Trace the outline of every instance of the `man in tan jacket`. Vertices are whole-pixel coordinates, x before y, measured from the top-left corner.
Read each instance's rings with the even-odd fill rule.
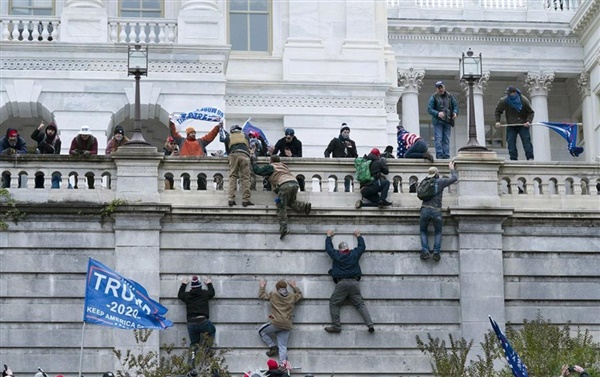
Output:
[[[279,354],[280,365],[282,365],[288,360],[287,353],[287,344],[292,327],[292,321],[293,311],[296,303],[300,301],[303,297],[301,290],[297,286],[295,280],[290,280],[288,285],[292,288],[293,292],[289,292],[287,288],[288,284],[285,280],[281,280],[276,283],[275,290],[266,294],[266,281],[262,278],[259,283],[259,299],[270,301],[271,305],[271,312],[268,317],[270,321],[266,323],[259,328],[259,334],[265,343],[270,347],[266,354],[271,357]],[[274,335],[277,341],[277,346],[272,337]]]

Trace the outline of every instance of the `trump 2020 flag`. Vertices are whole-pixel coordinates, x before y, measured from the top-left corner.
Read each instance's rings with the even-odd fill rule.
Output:
[[[561,136],[568,142],[568,151],[572,156],[577,157],[584,151],[584,147],[578,147],[577,142],[578,124],[576,123],[545,122],[541,122],[541,124],[557,132]]]
[[[90,257],[86,279],[86,289],[83,321],[89,323],[126,329],[155,329],[162,330],[174,324],[163,316],[169,310],[149,297],[145,288],[136,282],[126,278]]]
[[[528,377],[528,373],[527,368],[518,355],[513,349],[506,337],[499,327],[493,318],[489,316],[490,321],[493,328],[504,350],[505,355],[514,377]]]

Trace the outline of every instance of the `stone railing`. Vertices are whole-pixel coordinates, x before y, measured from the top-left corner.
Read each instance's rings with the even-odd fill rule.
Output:
[[[60,28],[60,19],[57,17],[31,16],[25,16],[3,15],[1,21],[1,37],[2,41],[26,42],[50,42],[59,40]]]
[[[158,193],[162,201],[170,201],[181,195],[220,198],[211,202],[215,205],[220,205],[230,184],[227,159],[218,157],[192,158],[163,157],[156,153],[151,164],[147,159],[127,157],[128,175],[122,179],[135,179],[119,187],[119,173],[126,171],[119,165],[120,157],[96,156],[85,160],[62,156],[21,155],[0,157],[0,171],[4,179],[10,176],[10,191],[16,194],[23,193],[30,200],[44,200],[43,196],[35,199],[36,193],[51,192],[54,197],[70,189],[107,191],[108,195],[118,196],[121,191],[135,192],[131,185],[137,182],[145,182],[141,191]],[[459,157],[456,163],[461,182],[466,182],[463,190],[459,189],[460,185],[452,185],[445,196],[445,203],[450,206],[460,202],[459,197],[479,196],[477,187],[486,181],[498,187],[484,194],[499,199],[502,206],[557,209],[572,209],[576,208],[600,210],[600,166],[590,163],[519,163],[494,160],[483,163],[466,160],[462,162]],[[287,160],[290,168],[298,178],[304,180],[303,194],[334,207],[346,205],[357,196],[359,184],[353,180],[354,171],[353,160],[313,158]],[[387,178],[392,182],[390,191],[394,206],[411,207],[420,205],[415,193],[417,183],[424,178],[430,165],[420,160],[388,160],[390,173]],[[435,162],[442,175],[448,175],[448,167],[444,164]],[[263,190],[262,177],[258,177],[256,187],[259,192]],[[51,189],[58,176],[62,178],[58,189]],[[349,193],[345,189],[346,180],[350,182]]]
[[[575,12],[583,0],[387,0],[388,8],[394,9],[403,7],[405,5],[411,5],[418,8],[437,9],[457,9],[472,8],[474,5],[485,9],[506,10],[514,9],[515,10],[526,10],[531,8],[540,6],[545,9],[554,12]]]
[[[136,18],[132,19],[116,18],[114,19],[109,19],[109,42],[120,43],[125,43],[172,44],[176,40],[177,26],[177,20],[157,19],[150,19]]]

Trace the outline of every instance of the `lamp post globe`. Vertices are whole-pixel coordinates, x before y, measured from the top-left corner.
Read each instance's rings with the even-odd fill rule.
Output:
[[[144,139],[142,132],[140,93],[140,80],[141,76],[147,76],[148,68],[148,48],[137,44],[133,46],[128,46],[128,62],[127,66],[128,72],[128,76],[134,76],[135,80],[135,97],[134,132],[130,140],[123,146],[147,146],[152,145]]]
[[[468,82],[469,92],[468,96],[469,104],[468,121],[469,139],[466,145],[459,149],[459,151],[489,151],[486,147],[479,144],[477,140],[477,132],[475,119],[474,98],[474,83],[482,77],[482,58],[481,53],[477,56],[475,56],[470,47],[466,54],[462,52],[462,57],[459,62],[460,79]]]

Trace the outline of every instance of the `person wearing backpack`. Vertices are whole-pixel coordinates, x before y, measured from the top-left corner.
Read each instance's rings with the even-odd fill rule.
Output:
[[[430,222],[433,222],[435,234],[434,238],[433,257],[433,261],[440,261],[440,257],[442,233],[442,214],[441,210],[443,191],[444,189],[458,180],[458,176],[453,164],[452,160],[448,165],[450,169],[450,178],[439,178],[439,170],[435,167],[430,167],[428,171],[428,177],[422,181],[417,189],[417,195],[422,201],[422,205],[420,211],[420,223],[421,251],[420,258],[427,261],[431,256],[428,241],[428,226]],[[425,187],[429,185],[433,183],[434,192],[426,193],[423,192]]]
[[[360,177],[360,174],[357,174],[357,179],[360,183],[360,188],[361,198],[356,202],[355,206],[357,209],[366,206],[377,206],[381,208],[393,205],[392,203],[387,201],[390,183],[386,178],[385,175],[390,173],[385,159],[380,157],[380,152],[376,147],[366,156],[362,158],[365,160],[370,161],[369,168],[371,179],[367,180]]]

